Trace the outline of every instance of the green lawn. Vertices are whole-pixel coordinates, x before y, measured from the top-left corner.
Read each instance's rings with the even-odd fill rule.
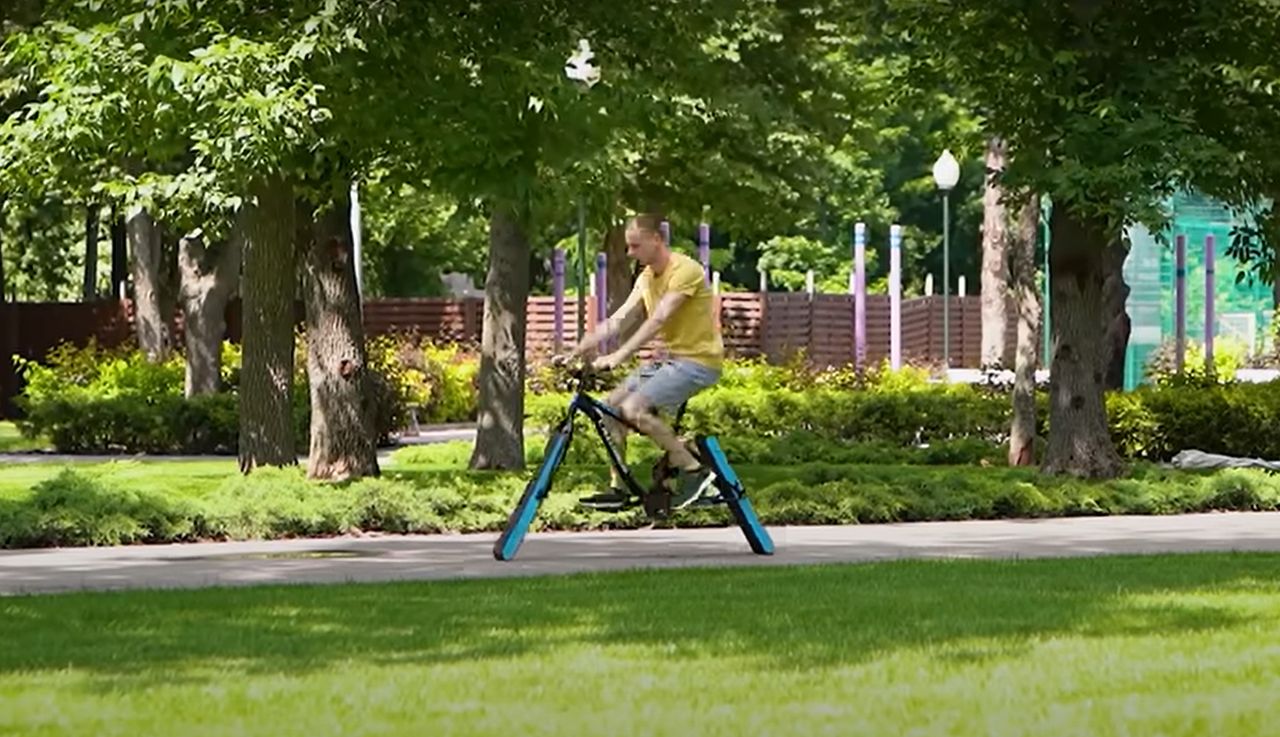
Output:
[[[40,438],[28,439],[22,436],[13,422],[7,421],[0,421],[0,453],[24,452],[25,451],[45,449],[49,447],[49,443]]]
[[[173,592],[84,594],[0,599],[0,734],[45,735],[506,735],[1091,735],[1201,735],[1253,737],[1275,722],[1273,705],[1280,682],[1280,555],[1224,554],[1012,562],[896,562],[870,565],[644,572],[552,578],[326,587],[274,587]]]

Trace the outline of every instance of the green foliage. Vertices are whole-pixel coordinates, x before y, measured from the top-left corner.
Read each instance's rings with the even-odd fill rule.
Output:
[[[227,479],[186,497],[165,491],[134,490],[119,471],[122,463],[107,468],[68,469],[41,483],[25,497],[0,500],[0,547],[109,544],[217,539],[245,539],[344,534],[354,531],[404,533],[499,531],[527,481],[527,475],[415,470],[403,464],[387,476],[344,486],[305,481],[300,469],[264,469],[245,478],[229,470]],[[1169,514],[1225,510],[1280,510],[1280,476],[1256,470],[1237,469],[1215,473],[1187,473],[1139,466],[1130,477],[1102,483],[1039,475],[1032,469],[863,465],[808,464],[786,467],[739,466],[760,518],[766,524],[836,524],[1128,514]],[[602,514],[577,507],[576,496],[600,483],[599,473],[566,466],[534,525],[536,529],[636,528],[647,524],[641,514]],[[683,514],[671,523],[679,526],[730,525],[729,511],[719,507]]]
[[[802,236],[777,236],[761,245],[758,268],[767,272],[771,286],[777,286],[789,291],[799,291],[805,289],[807,271],[814,271],[815,290],[824,293],[844,293],[848,291],[850,260],[847,256],[848,249]]]
[[[135,543],[173,542],[191,539],[198,516],[197,507],[182,498],[154,491],[135,490],[114,476],[109,469],[76,470],[66,469],[56,476],[35,485],[30,498],[20,505],[0,501],[0,547],[33,547],[75,545],[115,545]]]
[[[1176,370],[1176,341],[1166,341],[1151,353],[1147,361],[1146,375],[1156,385],[1169,387],[1182,386],[1203,386],[1233,382],[1237,371],[1245,365],[1249,346],[1239,339],[1223,338],[1214,341],[1213,373],[1207,372],[1203,345],[1199,342],[1187,340],[1184,351],[1184,366],[1180,375]]]
[[[486,265],[488,226],[483,215],[430,188],[396,184],[388,179],[375,180],[361,187],[360,194],[364,228],[365,292],[367,296],[389,297],[438,296],[445,294],[441,275],[451,272],[466,274],[476,283],[483,284]]]
[[[1233,203],[1246,204],[1265,194],[1261,182],[1276,132],[1277,101],[1267,49],[1280,42],[1280,27],[1270,0],[1240,0],[1236,2],[1160,0],[1154,2],[1105,4],[1078,2],[1022,5],[988,4],[975,0],[895,0],[889,4],[885,31],[908,40],[916,55],[915,78],[925,89],[944,82],[983,105],[985,133],[1003,137],[1012,152],[1003,183],[1008,192],[1042,192],[1081,219],[1100,221],[1116,232],[1123,225],[1141,221],[1158,232],[1164,223],[1163,200],[1182,187],[1202,187]],[[1240,125],[1236,110],[1257,126]]]
[[[129,344],[105,349],[92,342],[83,347],[65,343],[52,350],[43,363],[18,359],[26,385],[17,402],[26,415],[17,425],[27,438],[46,437],[60,452],[85,453],[221,454],[237,452],[239,430],[238,382],[240,370],[239,346],[223,343],[222,393],[185,399],[183,358],[179,353],[155,365]],[[390,340],[370,341],[371,397],[378,443],[389,443],[392,433],[406,426],[410,407],[422,407],[421,422],[464,421],[474,416],[474,362],[458,359],[462,354],[458,347],[428,347],[424,350]],[[309,444],[310,402],[305,366],[305,340],[297,341],[301,357],[295,364],[292,416],[299,451],[305,451]],[[416,351],[417,369],[398,360]]]
[[[1280,381],[1258,384],[1246,383],[1174,388],[1142,387],[1131,393],[1107,395],[1107,410],[1112,426],[1112,435],[1121,451],[1130,457],[1165,461],[1185,449],[1238,456],[1280,459],[1280,439],[1274,431],[1280,421]]]
[[[380,384],[385,384],[394,410],[394,415],[379,426],[393,428],[406,427],[411,410],[420,423],[432,424],[468,422],[474,419],[476,410],[478,360],[473,350],[455,343],[438,343],[428,340],[420,341],[412,337],[377,336],[366,341],[370,364]]]

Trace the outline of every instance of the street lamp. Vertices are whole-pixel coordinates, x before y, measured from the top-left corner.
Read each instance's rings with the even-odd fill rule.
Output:
[[[950,291],[949,264],[949,194],[959,181],[959,164],[949,150],[944,150],[933,166],[932,172],[935,183],[943,194],[944,247],[943,264],[944,271],[943,280],[944,301],[943,305],[944,335],[944,367],[950,369],[949,313]]]
[[[592,63],[594,55],[587,40],[580,38],[577,51],[569,56],[564,67],[565,75],[571,80],[585,86],[588,91],[600,80],[600,68]],[[577,317],[578,340],[585,334],[586,250],[585,201],[580,194],[578,203],[578,250],[577,289],[578,294]]]

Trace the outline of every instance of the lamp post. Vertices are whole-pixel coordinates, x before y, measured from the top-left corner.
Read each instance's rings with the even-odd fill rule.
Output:
[[[577,339],[581,340],[585,332],[586,298],[586,254],[585,201],[580,194],[578,204],[578,265],[576,277],[577,285]],[[577,51],[568,57],[564,69],[567,78],[584,86],[589,91],[600,79],[600,68],[592,63],[594,55],[587,40],[580,38]]]
[[[932,172],[936,186],[943,192],[943,227],[944,244],[943,263],[943,292],[944,296],[943,309],[943,339],[944,367],[950,369],[949,313],[950,291],[949,256],[949,194],[959,181],[959,164],[949,150],[944,150],[933,166]]]

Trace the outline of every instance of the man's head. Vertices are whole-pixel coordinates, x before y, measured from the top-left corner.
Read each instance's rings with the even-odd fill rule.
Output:
[[[628,256],[634,259],[642,266],[662,266],[668,255],[668,246],[661,231],[659,219],[655,215],[643,214],[632,217],[628,222],[625,234]]]

